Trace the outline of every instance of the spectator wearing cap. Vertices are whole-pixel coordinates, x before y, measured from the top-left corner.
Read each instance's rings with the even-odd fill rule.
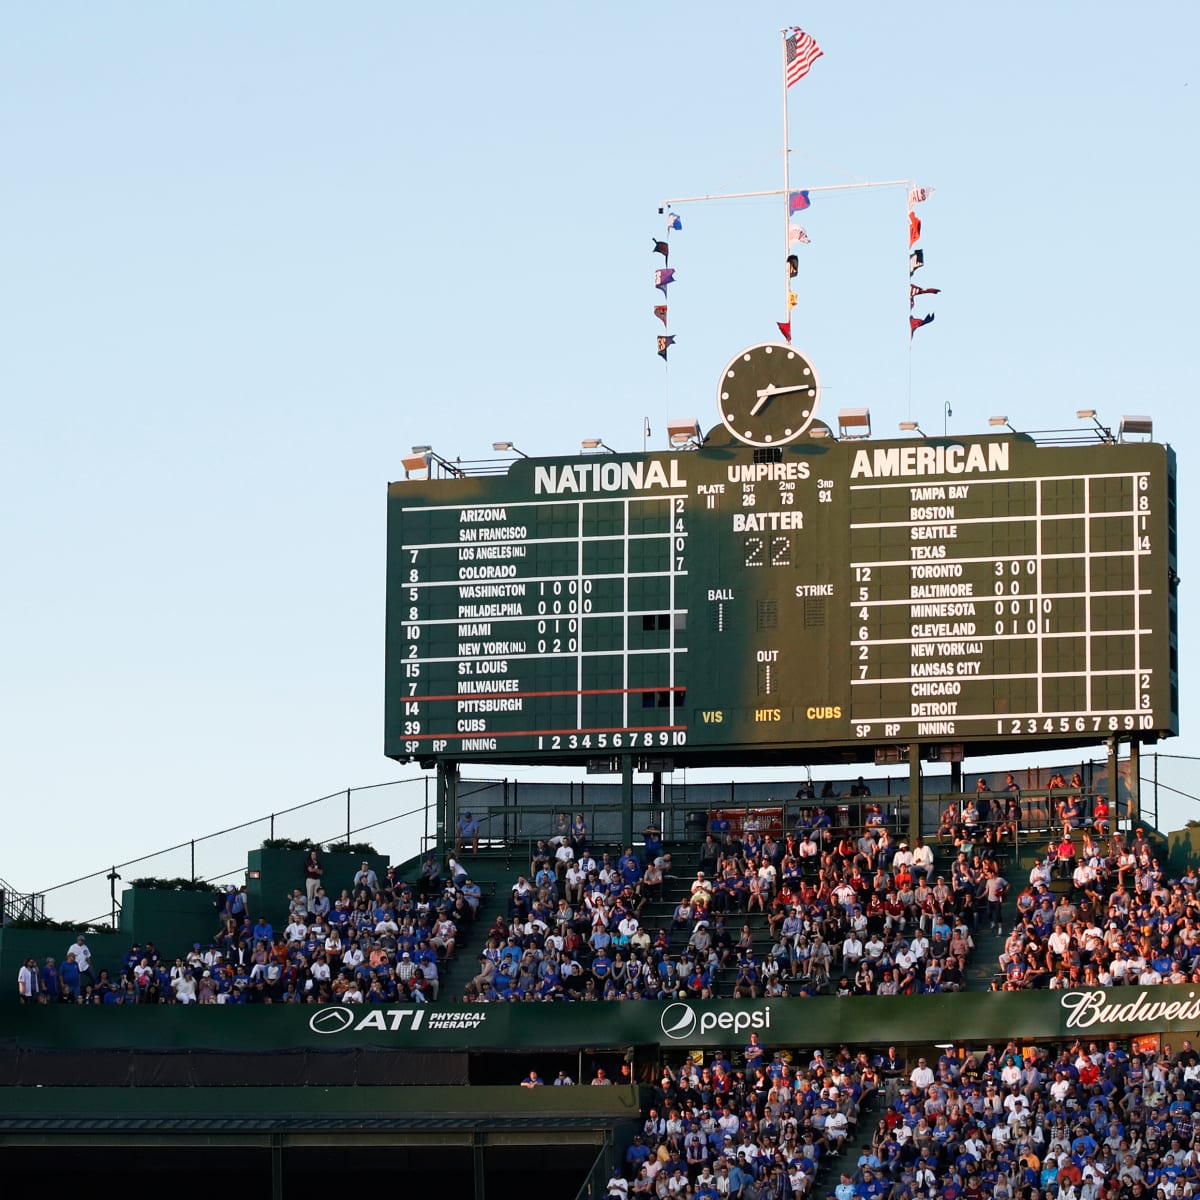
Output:
[[[57,1002],[61,997],[61,991],[59,971],[53,957],[47,957],[41,970],[39,979],[41,991],[47,1002]]]
[[[373,896],[379,886],[377,874],[370,865],[368,860],[362,860],[360,868],[353,878],[353,887],[357,893],[364,893],[369,896]]]
[[[461,857],[465,843],[470,842],[472,853],[478,853],[479,843],[480,824],[470,811],[464,811],[457,820],[455,830],[455,854]]]

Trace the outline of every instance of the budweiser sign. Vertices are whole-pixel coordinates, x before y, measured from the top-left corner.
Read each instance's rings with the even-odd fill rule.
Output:
[[[1189,990],[1185,997],[1159,1000],[1150,998],[1158,989],[1141,989],[1130,999],[1126,989],[1102,989],[1064,992],[1059,1001],[1067,1013],[1066,1028],[1085,1029],[1099,1025],[1138,1025],[1153,1026],[1173,1022],[1193,1021],[1200,1017],[1200,1000],[1195,991]]]

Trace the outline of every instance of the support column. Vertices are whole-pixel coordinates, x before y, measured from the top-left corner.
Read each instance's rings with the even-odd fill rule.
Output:
[[[485,1200],[485,1185],[484,1136],[481,1132],[477,1131],[472,1134],[473,1174],[474,1178],[474,1200]]]
[[[1118,810],[1119,787],[1118,772],[1119,739],[1115,736],[1107,740],[1108,799],[1111,813],[1114,817]],[[1130,816],[1131,822],[1137,821],[1132,812]]]
[[[921,835],[921,812],[922,792],[920,743],[913,741],[909,746],[909,786],[910,802],[908,840],[910,847],[915,846],[916,841]]]
[[[1140,742],[1134,737],[1130,742],[1129,751],[1130,771],[1128,788],[1130,800],[1130,814],[1132,820],[1141,820],[1142,810],[1140,800]],[[1114,802],[1110,801],[1110,808],[1114,824],[1118,810]]]
[[[438,846],[444,848],[448,843],[457,819],[457,790],[458,770],[457,763],[439,759],[437,767],[437,781],[436,834]]]
[[[271,1194],[272,1200],[283,1200],[283,1174],[282,1151],[282,1138],[280,1134],[274,1132],[270,1137],[271,1185]]]
[[[622,764],[621,787],[621,841],[623,846],[632,846],[633,830],[633,776],[634,760],[632,755],[624,755],[621,760]]]

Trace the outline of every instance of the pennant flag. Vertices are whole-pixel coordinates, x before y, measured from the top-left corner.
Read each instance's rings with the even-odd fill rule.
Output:
[[[795,243],[810,244],[810,239],[804,228],[798,225],[789,225],[788,235],[790,243]]]
[[[668,231],[678,231],[682,229],[681,221],[679,216],[673,212],[669,211],[667,215],[667,225]]]
[[[921,235],[922,224],[920,220],[911,209],[908,214],[909,224],[909,244],[911,248],[919,239]]]
[[[777,322],[777,326],[781,334],[790,345],[791,339],[791,324],[789,320],[788,322]]]
[[[667,294],[666,288],[674,281],[674,269],[666,268],[655,270],[655,287],[663,291],[665,297]]]
[[[788,275],[789,278],[795,278],[798,274],[798,256],[791,254],[786,258]]]
[[[910,284],[910,312],[916,296],[928,294],[940,294],[941,288],[924,288]]]
[[[785,87],[790,88],[807,74],[814,63],[823,53],[813,38],[799,28],[793,28],[787,35],[785,41]]]
[[[808,209],[811,203],[808,190],[789,192],[789,214]]]
[[[910,317],[910,340],[916,329],[933,322],[935,315],[930,313],[923,318]]]
[[[655,306],[653,311],[655,317],[659,319],[666,327],[667,323],[667,318],[668,306],[664,304]]]
[[[923,250],[919,249],[911,252],[909,257],[910,277],[919,269],[924,266]]]
[[[932,196],[936,189],[932,187],[927,188],[915,186],[910,189],[908,201],[910,207],[916,203],[924,202]]]
[[[797,302],[797,297],[794,292],[788,291],[787,304],[789,312],[794,308]]]
[[[669,243],[664,240],[654,239],[654,245],[653,252],[658,253],[663,255],[665,259],[669,261]]]
[[[661,335],[657,337],[657,352],[666,362],[668,348],[675,343],[676,338],[672,335]]]

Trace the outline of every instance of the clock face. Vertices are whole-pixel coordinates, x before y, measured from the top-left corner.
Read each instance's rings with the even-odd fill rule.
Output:
[[[727,364],[719,380],[717,402],[721,421],[736,439],[753,446],[770,447],[788,443],[799,437],[808,429],[816,415],[820,389],[815,370],[803,354],[786,344],[764,343],[743,350]]]

